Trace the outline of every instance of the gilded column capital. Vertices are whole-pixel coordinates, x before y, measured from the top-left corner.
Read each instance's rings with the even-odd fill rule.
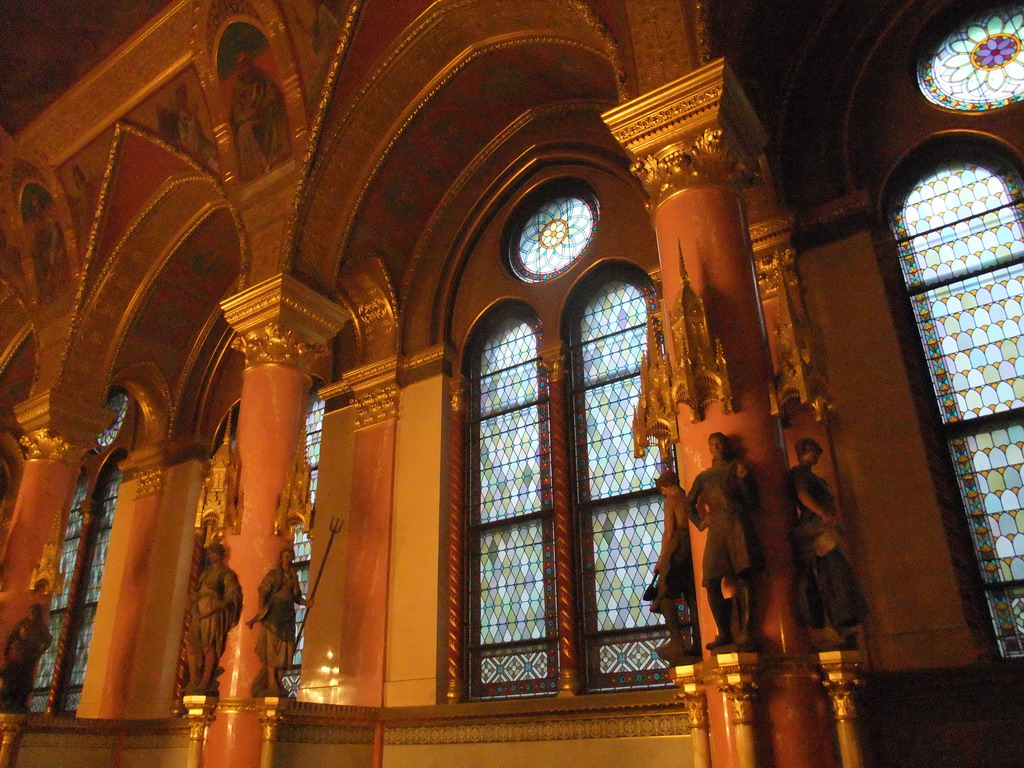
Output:
[[[162,491],[167,468],[173,461],[166,447],[162,444],[157,444],[134,451],[118,465],[126,478],[136,482],[136,498],[138,499],[157,494]]]
[[[344,308],[293,277],[282,273],[275,276],[222,301],[221,306],[227,321],[238,335],[233,346],[246,354],[247,367],[268,363],[280,363],[304,367],[318,354],[322,353],[327,343],[351,316]]]
[[[539,351],[540,361],[539,365],[547,377],[549,381],[556,382],[561,381],[565,375],[566,358],[565,345],[560,341],[546,345]]]
[[[115,415],[104,407],[87,403],[55,390],[51,389],[34,396],[16,406],[15,412],[18,423],[25,433],[20,442],[25,450],[27,459],[49,459],[72,465],[77,465],[83,452],[94,445],[98,434],[112,422]]]
[[[397,357],[392,357],[353,369],[344,374],[341,381],[321,388],[319,395],[325,399],[338,395],[350,394],[355,408],[355,425],[357,429],[370,426],[397,416],[399,391],[397,381],[399,365]]]
[[[632,160],[631,171],[642,181],[655,209],[663,202],[684,189],[701,185],[742,183],[749,179],[766,141],[766,136],[753,109],[724,59],[718,59],[641,97],[605,112],[601,117]]]
[[[732,710],[733,722],[737,724],[753,724],[753,711],[755,696],[758,685],[756,678],[761,666],[759,654],[753,653],[731,653],[729,654],[719,654],[716,658],[720,680],[719,689],[726,697]]]
[[[272,322],[235,337],[231,344],[232,348],[244,353],[246,369],[267,364],[288,365],[307,372],[315,359],[327,352],[325,345],[306,342],[299,333]]]
[[[699,664],[678,666],[670,668],[669,673],[670,677],[680,690],[679,696],[683,699],[687,711],[687,715],[691,729],[707,729],[709,724],[706,691],[703,679],[703,665]]]
[[[857,716],[855,692],[864,683],[860,671],[861,659],[858,651],[829,651],[819,653],[818,657],[822,672],[822,682],[832,703],[835,717],[837,721],[855,720]]]

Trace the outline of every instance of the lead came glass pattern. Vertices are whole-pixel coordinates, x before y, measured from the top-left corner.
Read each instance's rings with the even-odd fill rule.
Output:
[[[936,105],[960,111],[974,112],[997,109],[1019,101],[1024,97],[1024,5],[1014,4],[971,19],[954,30],[923,58],[919,66],[918,77],[919,87],[926,98]]]
[[[67,679],[58,702],[58,710],[62,712],[74,712],[78,706],[87,665],[89,649],[105,563],[123,472],[109,464],[101,476],[101,482],[94,497],[92,530],[90,534],[91,541],[86,558],[82,602],[75,607],[72,628],[68,643],[71,654]]]
[[[471,565],[470,611],[472,615],[470,696],[478,698],[549,694],[556,689],[557,674],[556,621],[547,386],[538,364],[538,328],[527,322],[511,319],[498,326],[483,345],[473,377],[475,412],[471,442],[471,510],[470,519]]]
[[[1021,226],[1022,196],[1020,176],[1011,169],[994,162],[987,166],[966,162],[947,162],[925,177],[909,193],[893,214],[893,228],[900,246],[905,277],[943,420],[952,426],[948,437],[1000,652],[1007,657],[1024,656],[1024,495],[1020,474],[1024,471],[1024,429],[1018,413],[1024,405],[1024,356],[1020,355],[1024,291],[1024,231]],[[1003,421],[970,422],[1004,412]]]
[[[112,424],[100,434],[97,440],[98,447],[101,449],[110,445],[116,437],[122,426],[128,410],[128,398],[127,394],[121,391],[115,391],[109,398],[105,408],[115,413],[115,418]]]
[[[315,505],[325,405],[325,401],[314,390],[310,398],[305,424],[305,455],[310,467],[310,502]],[[293,540],[295,557],[293,562],[303,596],[308,597],[311,554],[311,541],[309,536],[298,527],[293,530]],[[304,634],[297,642],[291,669],[282,676],[282,684],[288,696],[297,696],[300,679],[303,647],[304,647]],[[306,612],[306,606],[296,606],[296,630],[303,624]]]
[[[1004,428],[982,431],[963,437],[954,437],[949,443],[959,471],[962,493],[969,517],[997,637],[1003,656],[1024,656],[1024,483],[1021,478],[1024,471],[1024,425],[1018,422]]]
[[[646,318],[654,306],[653,296],[634,285],[618,280],[605,284],[584,308],[573,348],[573,367],[577,492],[580,514],[587,687],[590,691],[659,687],[669,684],[668,666],[654,651],[668,636],[660,620],[641,599],[660,547],[663,511],[660,494],[652,487],[661,470],[660,450],[653,447],[643,459],[633,457],[632,419],[639,392],[639,371],[646,344]],[[687,633],[690,617],[683,606],[680,618]]]
[[[80,545],[83,523],[83,514],[88,488],[84,474],[77,483],[62,545],[60,562],[61,588],[52,594],[48,623],[49,631],[53,640],[41,657],[37,669],[30,705],[30,710],[34,712],[44,712],[53,680],[60,635],[67,615],[68,603]]]
[[[893,228],[899,242],[904,270],[943,419],[950,423],[1024,406],[1024,365],[1017,348],[1021,317],[1021,296],[1024,290],[1024,230],[1021,226],[1022,192],[1019,176],[1004,168],[998,172],[977,164],[950,162],[923,178],[911,191],[893,215]]]
[[[519,278],[529,282],[539,282],[553,278],[563,273],[580,257],[592,238],[595,221],[595,212],[590,203],[576,196],[566,196],[549,201],[538,208],[527,220],[519,234],[517,246],[512,259],[513,270]]]

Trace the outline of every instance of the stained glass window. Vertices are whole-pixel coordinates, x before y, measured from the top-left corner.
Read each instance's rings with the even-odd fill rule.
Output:
[[[89,542],[85,554],[80,594],[72,610],[70,629],[67,646],[71,655],[64,662],[64,681],[57,700],[57,710],[63,712],[73,712],[77,710],[84,681],[93,626],[100,595],[100,589],[122,476],[114,461],[110,461],[103,470],[93,495],[88,535]]]
[[[999,163],[946,162],[923,177],[896,206],[891,220],[900,248],[904,274],[948,438],[1000,650],[1004,656],[1024,656],[1024,491],[1021,480],[1024,451],[1024,359],[1017,351],[1024,346],[1021,330],[1024,295],[1024,231],[1021,226],[1024,198],[1018,173]]]
[[[1000,8],[969,20],[955,29],[921,60],[918,75],[919,85],[926,98],[937,105],[957,110],[973,112],[996,109],[1021,100],[1024,94],[1024,5],[1017,4]]]
[[[305,453],[311,469],[310,502],[315,505],[325,403],[314,390],[310,398],[305,425]],[[295,567],[303,594],[308,598],[311,555],[311,541],[309,536],[297,527],[294,531]],[[297,696],[300,677],[304,636],[298,639],[291,669],[281,679],[288,695]],[[302,626],[305,618],[306,606],[297,606],[296,615],[296,627]]]
[[[482,344],[472,372],[475,412],[471,432],[471,517],[469,535],[471,546],[471,602],[470,696],[484,698],[547,694],[555,691],[558,672],[557,663],[551,481],[547,384],[538,364],[539,332],[534,325],[515,317],[498,324]]]
[[[128,395],[122,391],[115,390],[108,399],[106,406],[107,409],[115,413],[115,417],[113,423],[98,436],[97,443],[100,449],[107,447],[114,441],[122,426],[128,410]]]
[[[663,464],[659,449],[653,447],[642,460],[633,457],[632,418],[638,398],[640,363],[646,347],[645,326],[648,312],[653,308],[653,294],[627,282],[616,280],[603,285],[583,308],[573,349],[573,375],[577,493],[580,510],[583,563],[584,619],[588,690],[662,686],[668,683],[667,665],[654,651],[667,637],[659,616],[651,613],[641,598],[660,548],[663,513],[660,494],[653,486]],[[682,606],[681,620],[689,627],[688,607]]]
[[[44,712],[54,680],[59,642],[68,612],[71,589],[80,548],[88,486],[84,473],[77,483],[62,545],[60,561],[60,589],[55,590],[51,598],[48,624],[50,633],[53,640],[40,659],[37,669],[30,704],[31,712]]]
[[[519,232],[511,262],[517,276],[528,282],[539,282],[553,278],[565,272],[581,255],[591,240],[595,223],[595,209],[591,203],[574,196],[562,196],[540,205],[529,217]]]

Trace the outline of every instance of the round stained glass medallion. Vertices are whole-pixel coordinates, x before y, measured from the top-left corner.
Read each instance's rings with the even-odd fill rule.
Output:
[[[922,59],[918,72],[919,85],[926,98],[940,106],[963,111],[981,111],[999,108],[1024,99],[1024,5],[1012,5],[977,17],[960,26],[940,42],[938,46]]]
[[[539,206],[528,218],[520,231],[513,250],[511,261],[514,273],[521,279],[530,282],[541,282],[562,274],[579,258],[591,240],[595,222],[595,207],[588,202],[576,196],[563,196],[549,201]]]
[[[97,441],[98,447],[102,449],[108,446],[113,442],[122,426],[126,416],[128,407],[128,396],[123,392],[117,391],[110,395],[105,407],[116,414],[113,423],[98,436]]]

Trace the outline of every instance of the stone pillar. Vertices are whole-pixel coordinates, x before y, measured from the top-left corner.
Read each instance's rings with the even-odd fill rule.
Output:
[[[388,603],[398,405],[397,358],[392,358],[365,365],[346,373],[340,383],[320,389],[324,399],[350,392],[354,411],[351,488],[345,516],[346,541],[341,625],[339,675],[342,694],[337,704],[382,707],[384,694]]]
[[[573,545],[575,524],[571,501],[573,494],[570,478],[570,453],[566,438],[572,429],[565,423],[569,410],[565,399],[570,396],[566,384],[566,355],[561,342],[541,350],[542,363],[547,379],[549,402],[554,520],[554,537],[557,587],[556,602],[558,617],[559,668],[558,697],[574,696],[578,692],[580,684],[578,677],[580,645],[577,630],[574,573],[571,565],[576,559]]]
[[[779,422],[773,414],[769,394],[772,371],[740,187],[758,161],[766,137],[726,62],[720,59],[639,98],[605,113],[602,117],[633,161],[632,168],[651,197],[650,208],[658,242],[666,313],[664,327],[678,387],[681,383],[679,463],[683,482],[687,484],[710,463],[708,436],[715,431],[729,435],[758,482],[761,504],[754,525],[766,553],[767,569],[755,582],[755,632],[766,657],[800,656],[810,650],[805,630],[798,624],[792,599],[793,567],[788,531],[794,508],[786,487],[788,469]],[[765,691],[766,719],[757,723],[771,743],[777,764],[795,768],[827,768],[832,762],[825,708],[820,688],[809,674],[780,676]],[[740,765],[736,715],[713,683],[708,685],[712,748],[716,768]],[[704,591],[699,589],[698,604],[703,638],[717,635]],[[691,528],[698,583],[705,535]],[[678,359],[683,335],[690,340],[689,363]]]
[[[42,603],[48,612],[50,596],[57,582],[62,537],[84,450],[95,444],[96,435],[109,424],[114,415],[102,407],[85,404],[62,393],[51,390],[31,398],[15,408],[19,424],[25,433],[21,440],[26,457],[10,524],[0,592],[0,637],[6,638],[14,623],[28,616],[30,604]]]
[[[214,711],[217,701],[215,697],[199,696],[184,696],[183,701],[186,712],[186,717],[190,730],[186,761],[186,768],[203,768],[204,762],[204,749],[209,726],[214,717]]]
[[[757,654],[749,653],[719,654],[716,658],[719,675],[719,691],[724,695],[731,720],[734,735],[735,753],[735,765],[739,768],[756,768],[759,764],[755,739],[755,696],[758,686],[755,676],[758,672],[759,662]],[[783,760],[779,766],[789,766]]]
[[[220,679],[220,699],[205,747],[205,764],[211,768],[252,767],[259,765],[262,748],[260,717],[262,705],[251,699],[251,686],[261,667],[254,650],[260,631],[259,624],[250,629],[245,622],[258,612],[257,587],[267,572],[276,565],[281,550],[293,537],[286,521],[277,519],[278,504],[295,458],[312,382],[307,368],[341,326],[346,314],[340,307],[288,275],[278,275],[221,302],[227,320],[238,336],[232,346],[246,355],[237,436],[240,465],[240,507],[237,526],[223,532],[228,565],[237,573],[243,594],[242,620],[229,634],[220,665],[225,670]]]
[[[710,746],[707,697],[703,680],[703,664],[676,666],[670,670],[670,675],[677,686],[686,705],[693,751],[693,768],[712,768]]]
[[[859,733],[855,695],[857,689],[862,683],[860,672],[860,654],[856,651],[830,651],[818,653],[818,657],[823,674],[823,684],[831,700],[842,768],[864,768],[865,764]]]

